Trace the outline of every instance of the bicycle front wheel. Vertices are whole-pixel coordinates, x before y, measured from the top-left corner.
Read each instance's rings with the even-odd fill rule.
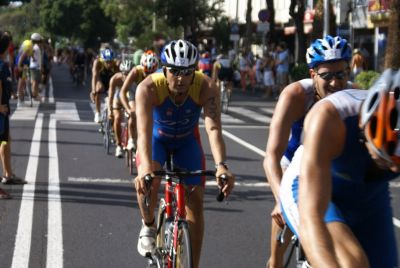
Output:
[[[176,268],[189,268],[193,267],[192,252],[191,243],[188,225],[187,222],[180,222],[178,226],[178,229],[176,243],[174,243],[175,250],[173,254],[173,267]]]

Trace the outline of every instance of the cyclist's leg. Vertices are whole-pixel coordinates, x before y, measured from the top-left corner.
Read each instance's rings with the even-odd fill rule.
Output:
[[[186,201],[187,220],[189,224],[192,248],[193,262],[193,267],[198,267],[200,259],[202,243],[203,239],[204,227],[203,198],[204,194],[204,185],[205,181],[204,178],[198,177],[193,177],[186,180],[187,184],[197,185],[191,193],[189,197]],[[186,143],[177,150],[175,151],[174,160],[176,165],[191,170],[205,169],[205,159],[199,138],[197,138]]]
[[[119,99],[118,94],[120,92],[116,91],[115,95],[114,95],[112,107],[114,121],[113,122],[114,137],[116,142],[117,146],[120,146],[121,144],[121,126],[123,115],[122,110],[122,106]]]
[[[327,223],[327,228],[333,243],[334,250],[341,268],[342,267],[354,268],[359,267],[369,267],[368,259],[366,255],[359,242],[349,227],[345,223],[337,221]],[[309,262],[312,263],[312,261]]]
[[[104,85],[101,81],[97,81],[96,84],[94,99],[96,112],[99,113],[100,113],[101,105],[101,93],[105,91],[106,89],[106,85]]]
[[[138,243],[137,247],[138,251],[142,256],[146,256],[151,253],[156,245],[156,221],[154,213],[154,210],[157,204],[157,195],[160,185],[160,179],[154,178],[152,182],[152,186],[150,193],[150,202],[148,207],[144,201],[144,195],[136,190],[138,203],[141,212],[142,218],[142,226],[139,235]],[[158,161],[153,161],[153,170],[157,170],[161,169],[161,165]],[[153,151],[154,149],[154,143],[153,145]],[[138,160],[137,163],[141,163]]]
[[[129,118],[128,123],[129,128],[128,129],[129,133],[129,137],[132,141],[132,142],[136,143],[137,136],[136,121],[135,105],[135,101],[134,100],[130,100],[129,103],[131,113]]]
[[[270,257],[268,261],[268,267],[271,268],[278,267],[280,268],[284,266],[284,254],[291,240],[292,232],[289,230],[286,231],[284,238],[284,242],[283,244],[277,239],[279,234],[282,230],[278,224],[272,218],[271,225],[271,237],[270,244],[271,250]]]

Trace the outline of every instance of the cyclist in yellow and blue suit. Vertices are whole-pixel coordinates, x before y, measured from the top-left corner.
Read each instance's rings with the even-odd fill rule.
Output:
[[[91,91],[90,96],[92,100],[95,104],[95,115],[94,120],[96,123],[100,123],[100,111],[101,101],[100,94],[105,92],[108,90],[111,77],[119,71],[119,62],[115,59],[114,54],[111,48],[105,48],[100,51],[100,57],[95,60],[93,64],[92,72],[92,76]]]
[[[154,249],[156,232],[154,212],[160,180],[153,180],[150,194],[151,200],[149,209],[143,203],[143,196],[148,193],[144,178],[154,171],[161,169],[165,162],[168,151],[173,150],[175,165],[188,170],[202,169],[204,165],[204,155],[199,137],[198,124],[202,108],[204,108],[205,126],[216,167],[217,182],[226,196],[230,194],[234,184],[234,176],[227,170],[225,146],[222,136],[219,93],[211,78],[199,72],[195,72],[198,56],[197,48],[189,42],[184,40],[177,40],[169,43],[164,49],[161,56],[163,67],[163,72],[155,73],[148,77],[139,84],[135,95],[138,136],[138,175],[135,181],[139,206],[143,217],[143,224],[139,235],[138,248],[139,252],[143,257]],[[204,187],[193,187],[186,205],[187,219],[189,223],[193,257],[193,267],[198,267],[202,243],[204,226],[203,203]],[[202,184],[201,178],[186,179],[185,184],[194,185]],[[228,179],[226,184],[222,184],[220,177],[224,173]]]

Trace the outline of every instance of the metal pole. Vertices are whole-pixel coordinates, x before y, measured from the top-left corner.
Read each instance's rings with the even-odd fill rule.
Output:
[[[379,27],[377,26],[375,26],[374,43],[374,70],[377,71],[378,71],[379,65]]]
[[[324,0],[324,23],[323,36],[327,36],[329,33],[329,0]]]

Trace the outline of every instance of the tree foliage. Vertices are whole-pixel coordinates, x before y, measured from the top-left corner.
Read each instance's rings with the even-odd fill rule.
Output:
[[[385,68],[400,68],[400,51],[398,47],[398,43],[400,39],[400,0],[391,0],[390,15],[388,33],[388,38],[385,59]]]

